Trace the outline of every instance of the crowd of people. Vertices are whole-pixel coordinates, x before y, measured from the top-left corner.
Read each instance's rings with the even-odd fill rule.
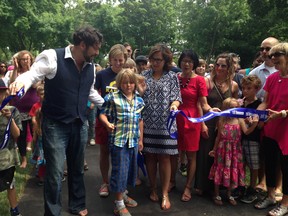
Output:
[[[141,185],[137,163],[137,156],[144,154],[150,189],[149,199],[153,202],[160,202],[163,212],[172,208],[168,193],[177,186],[176,175],[178,168],[186,178],[186,185],[177,185],[183,192],[179,199],[184,202],[190,202],[194,190],[199,195],[208,194],[216,205],[223,205],[222,189],[226,189],[227,200],[232,205],[237,205],[237,200],[247,203],[254,203],[255,209],[264,209],[276,204],[276,200],[283,200],[267,214],[273,216],[282,216],[288,213],[288,136],[285,132],[288,125],[287,117],[288,107],[288,44],[270,36],[261,42],[259,53],[253,64],[254,68],[240,69],[240,56],[234,53],[221,53],[208,65],[206,60],[200,59],[193,49],[185,49],[179,57],[177,66],[173,61],[173,53],[167,45],[160,43],[153,46],[147,55],[137,55],[139,49],[133,50],[130,44],[116,44],[111,47],[108,56],[108,63],[105,68],[92,62],[98,54],[103,40],[102,34],[94,28],[87,26],[76,30],[73,35],[73,43],[65,48],[45,50],[34,59],[29,51],[21,51],[13,56],[13,69],[8,71],[5,62],[1,62],[0,75],[0,102],[4,101],[8,93],[15,97],[1,111],[0,121],[1,137],[10,132],[8,143],[0,153],[13,158],[9,164],[0,163],[0,178],[9,181],[8,185],[1,187],[1,191],[7,190],[11,209],[11,216],[21,216],[17,204],[14,178],[15,166],[19,164],[17,157],[17,147],[21,157],[20,168],[25,168],[28,162],[25,152],[33,147],[26,143],[34,143],[32,160],[38,169],[37,175],[44,188],[44,200],[45,216],[61,216],[61,189],[64,173],[68,179],[68,208],[71,213],[82,216],[88,215],[84,179],[84,170],[88,168],[84,155],[86,145],[100,145],[100,159],[99,163],[102,179],[99,196],[106,197],[113,193],[115,197],[114,215],[125,216],[131,215],[127,207],[135,207],[139,204],[128,195],[127,185]],[[166,125],[170,112],[180,110],[188,117],[197,118],[209,112],[220,112],[226,109],[240,108],[268,110],[268,119],[264,122],[259,121],[259,116],[254,115],[245,119],[230,117],[217,117],[204,122],[193,123],[182,115],[178,115],[171,129],[178,132],[177,140],[171,137]],[[264,199],[258,200],[257,193],[267,191],[267,195]],[[26,94],[22,97],[14,96],[23,88]],[[156,183],[159,171],[160,185]],[[5,133],[7,121],[10,129]],[[250,174],[246,175],[246,166]],[[157,194],[159,185],[161,194]],[[244,181],[248,175],[249,182]]]

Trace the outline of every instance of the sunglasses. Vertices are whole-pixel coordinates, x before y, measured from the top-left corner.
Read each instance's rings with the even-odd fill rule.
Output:
[[[263,52],[265,49],[266,52],[270,51],[271,47],[260,47],[260,51]]]
[[[221,64],[216,64],[216,67],[227,68],[227,65]]]
[[[270,60],[273,56],[274,58],[279,57],[283,55],[286,55],[286,53],[281,51],[273,53],[272,52],[269,56]]]
[[[6,66],[5,65],[1,65],[0,67],[2,68],[6,68]]]

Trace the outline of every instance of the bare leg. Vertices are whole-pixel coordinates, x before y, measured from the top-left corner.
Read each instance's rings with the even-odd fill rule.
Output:
[[[170,192],[172,188],[173,189],[175,187],[176,183],[176,176],[178,165],[178,155],[172,155],[170,156],[171,170],[171,175],[169,187],[168,191]]]
[[[100,169],[102,177],[103,183],[109,184],[107,183],[109,183],[109,179],[108,175],[110,163],[109,162],[109,150],[108,145],[100,145]]]
[[[25,156],[21,156],[22,161],[20,167],[21,168],[26,168],[27,164],[27,157]]]
[[[187,178],[186,183],[183,194],[181,200],[184,201],[189,201],[191,198],[191,189],[192,181],[194,180],[196,169],[196,152],[186,152],[187,160],[188,161],[187,166]]]
[[[159,168],[160,178],[162,189],[162,193],[163,197],[161,207],[163,210],[167,210],[170,209],[171,205],[171,204],[168,197],[168,192],[171,174],[171,170],[170,155],[160,154],[158,156],[159,164]]]
[[[256,188],[258,174],[258,170],[256,169],[257,170],[253,169],[250,169],[250,187],[254,189]]]
[[[282,172],[280,166],[280,164],[278,168],[277,166],[277,170],[276,183],[276,190],[275,192],[277,193],[281,193],[282,191]]]
[[[14,188],[12,189],[8,189],[7,191],[7,195],[11,209],[12,208],[18,207],[16,206],[18,205],[17,200],[16,189]]]
[[[220,206],[223,205],[222,198],[220,196],[219,189],[219,185],[214,184],[214,202],[215,204]]]
[[[150,184],[151,193],[150,194],[150,199],[153,201],[157,202],[159,199],[157,193],[157,183],[156,179],[157,171],[157,161],[158,163],[157,155],[155,154],[148,153],[145,155],[146,159],[146,167],[149,180]]]

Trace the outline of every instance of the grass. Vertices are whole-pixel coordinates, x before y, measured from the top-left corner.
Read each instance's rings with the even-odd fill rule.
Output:
[[[28,163],[26,169],[21,169],[18,165],[16,168],[15,176],[17,196],[18,200],[21,198],[25,188],[27,181],[30,177],[30,176],[32,169],[32,165]],[[7,193],[8,192],[4,191],[0,193],[0,215],[2,216],[6,216],[10,215],[10,207],[9,202],[7,197]],[[30,155],[27,155],[27,158],[30,158]]]

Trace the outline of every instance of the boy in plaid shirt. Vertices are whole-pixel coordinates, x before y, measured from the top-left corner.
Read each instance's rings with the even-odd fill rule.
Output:
[[[109,93],[105,98],[105,102],[102,107],[99,118],[102,121],[109,133],[109,146],[112,164],[112,170],[110,183],[111,191],[116,193],[116,197],[114,214],[121,216],[130,216],[130,214],[126,207],[137,207],[137,202],[127,196],[126,190],[127,184],[135,186],[137,175],[137,153],[143,149],[143,121],[141,116],[141,112],[144,107],[144,101],[136,91],[138,83],[137,75],[130,69],[124,69],[118,73],[116,79],[116,85],[119,91]]]

